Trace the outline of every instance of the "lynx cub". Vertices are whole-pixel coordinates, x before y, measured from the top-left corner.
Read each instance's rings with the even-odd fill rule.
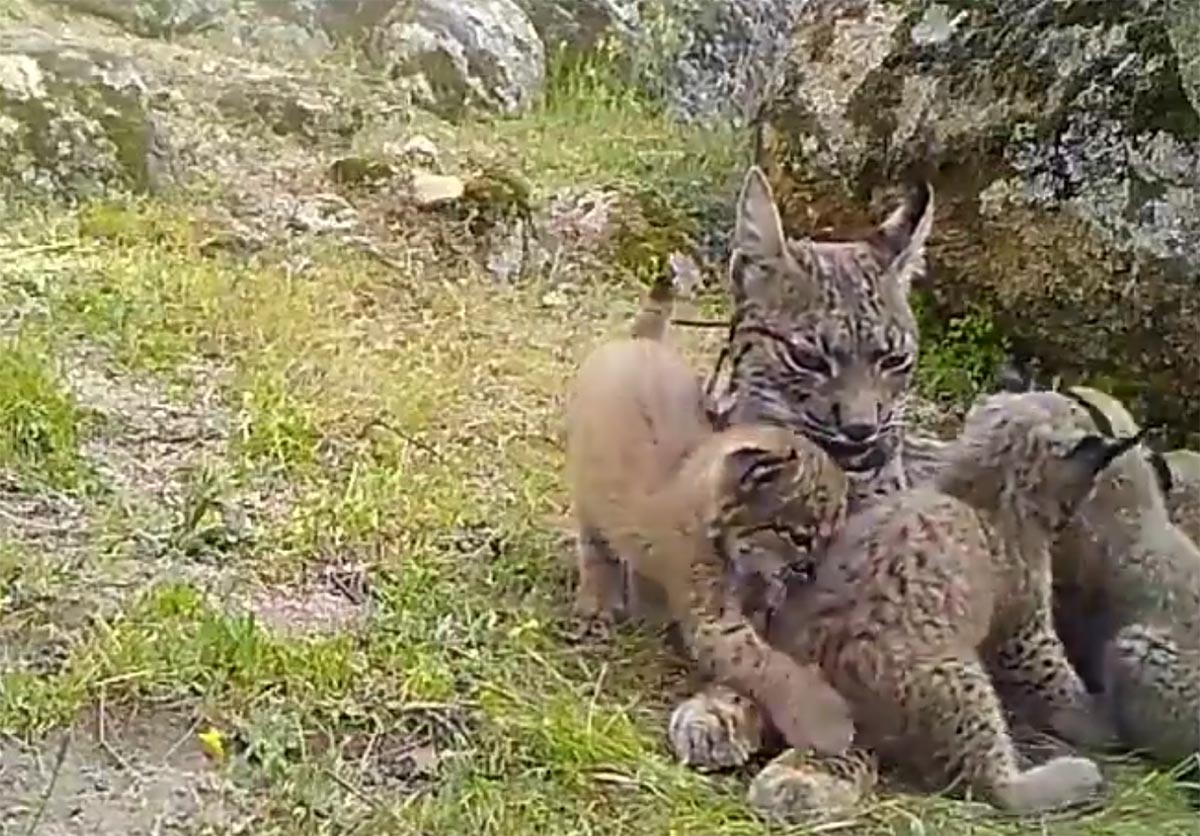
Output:
[[[1079,591],[1077,597],[1059,603],[1063,642],[1093,687],[1100,692],[1123,742],[1171,765],[1200,751],[1200,549],[1171,519],[1163,496],[1162,481],[1144,450],[1133,450],[1122,456],[1099,479],[1094,493],[1055,547],[1054,570],[1063,585]],[[1074,394],[1085,408],[1076,412],[1076,425],[1091,431],[1100,422],[1122,433],[1137,429],[1135,421],[1118,401],[1094,390],[1076,389]],[[1082,625],[1082,629],[1062,629],[1066,625]],[[1103,420],[1097,421],[1096,409],[1103,413]]]
[[[627,605],[626,579],[635,590],[651,590],[660,597],[702,673],[759,702],[771,723],[793,744],[835,753],[848,747],[854,733],[846,705],[814,667],[801,665],[767,645],[759,631],[767,626],[766,613],[752,611],[771,597],[770,585],[787,581],[776,577],[823,548],[846,514],[846,480],[838,467],[817,447],[784,428],[748,425],[713,433],[700,383],[683,359],[659,340],[637,337],[604,344],[585,360],[574,384],[568,409],[567,471],[579,534],[577,613],[606,622]],[[639,334],[660,334],[649,317],[640,319]],[[748,576],[768,577],[755,588]],[[718,757],[737,760],[735,752]],[[641,596],[631,603],[640,610]]]
[[[1066,659],[1050,620],[1050,545],[1111,461],[1137,443],[1137,437],[1115,441],[1077,428],[1068,400],[1054,394],[1002,394],[977,402],[932,484],[891,495],[851,517],[818,565],[814,582],[789,594],[768,634],[772,645],[803,661],[817,660],[830,681],[851,704],[860,738],[886,759],[914,769],[917,774],[965,780],[967,786],[999,806],[1015,812],[1032,813],[1083,801],[1102,785],[1101,773],[1089,759],[1064,756],[1024,771],[1020,768],[998,693],[1032,721],[1080,744],[1108,740],[1107,730],[1092,711],[1091,698]]]

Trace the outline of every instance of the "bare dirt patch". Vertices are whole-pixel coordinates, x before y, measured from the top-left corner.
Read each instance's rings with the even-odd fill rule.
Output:
[[[25,834],[33,817],[41,815],[35,832],[42,836],[66,836],[102,834],[144,835],[201,832],[206,828],[220,830],[238,816],[231,788],[195,743],[194,728],[182,715],[139,715],[117,723],[110,720],[102,738],[94,719],[90,727],[55,733],[31,747],[8,740],[0,741],[0,833]],[[65,738],[67,746],[60,765],[56,763]]]

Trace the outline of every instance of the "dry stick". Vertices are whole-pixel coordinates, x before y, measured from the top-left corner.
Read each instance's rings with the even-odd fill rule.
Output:
[[[44,815],[49,801],[58,780],[65,758],[70,739],[70,732],[64,734],[63,739],[59,746],[50,780],[40,799],[39,805],[26,829],[24,836],[32,836]]]
[[[130,774],[136,774],[130,764],[108,743],[106,733],[106,690],[102,687],[100,690],[97,723],[98,740],[101,746],[110,757],[126,772]]]

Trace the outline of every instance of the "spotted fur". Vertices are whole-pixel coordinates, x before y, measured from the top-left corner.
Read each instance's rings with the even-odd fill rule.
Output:
[[[1050,545],[1092,489],[1097,474],[1137,439],[1113,440],[1078,428],[1066,399],[1052,393],[1006,394],[992,395],[974,407],[933,483],[894,494],[851,517],[820,563],[813,584],[790,594],[770,635],[771,643],[801,660],[817,660],[831,682],[852,704],[861,740],[886,759],[908,768],[916,776],[961,782],[1000,807],[1019,812],[1034,812],[1082,801],[1098,789],[1102,779],[1093,762],[1082,758],[1059,758],[1025,771],[1020,768],[1000,698],[1032,724],[1082,744],[1108,742],[1110,735],[1053,631],[1050,607]]]
[[[1135,449],[1119,458],[1099,480],[1094,493],[1055,545],[1056,621],[1068,651],[1093,690],[1099,691],[1124,743],[1171,765],[1200,752],[1200,549],[1173,520],[1164,497],[1164,488],[1174,488],[1174,478],[1165,483],[1148,450]],[[1081,406],[1076,413],[1077,426],[1092,431],[1137,432],[1137,424],[1120,402],[1104,393],[1086,389],[1074,392]]]

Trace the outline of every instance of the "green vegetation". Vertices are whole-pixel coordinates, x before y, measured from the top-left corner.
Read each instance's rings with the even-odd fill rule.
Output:
[[[725,199],[745,160],[732,135],[681,129],[644,100],[585,67],[559,79],[543,107],[523,119],[470,126],[449,146],[478,169],[503,173],[494,201],[520,207],[566,185],[608,183],[638,201],[648,224],[630,232],[613,273],[566,291],[566,304],[547,304],[545,285],[497,286],[441,253],[397,267],[334,245],[312,245],[301,271],[270,250],[245,260],[207,254],[187,201],[112,203],[7,219],[19,274],[53,343],[22,335],[0,355],[0,466],[61,486],[80,473],[80,414],[55,371],[54,352],[71,340],[105,349],[116,419],[133,412],[155,424],[155,446],[135,446],[106,420],[94,431],[121,471],[108,486],[128,495],[87,497],[86,545],[38,540],[40,528],[0,543],[0,639],[7,649],[0,675],[0,733],[36,744],[42,733],[74,723],[81,739],[103,722],[164,717],[179,751],[199,752],[197,732],[212,727],[224,737],[225,758],[203,766],[234,787],[240,831],[261,834],[754,834],[770,832],[741,802],[747,775],[703,776],[674,764],[662,742],[668,710],[688,690],[684,674],[656,636],[624,631],[610,645],[576,646],[567,639],[571,544],[560,532],[564,508],[560,430],[564,382],[589,347],[628,321],[644,267],[692,234],[698,216]],[[1195,816],[1166,776],[1115,764],[1113,798],[1103,809],[1046,824],[1055,834],[1195,834]],[[887,795],[841,832],[1018,834],[1030,828],[974,806],[935,798]],[[930,332],[923,376],[934,391],[957,397],[979,382],[998,344],[982,318]],[[122,772],[118,757],[135,759],[137,741],[111,730],[95,767]],[[171,411],[173,403],[226,428],[209,441]],[[685,348],[708,358],[718,334],[685,334]],[[64,652],[52,658],[32,636],[66,637]],[[350,615],[329,632],[311,626],[346,611]],[[156,400],[131,386],[133,379],[157,384]],[[138,760],[144,775],[166,759]],[[352,579],[322,581],[328,567]]]
[[[10,468],[19,475],[55,488],[79,487],[87,470],[79,454],[80,429],[85,417],[60,377],[48,342],[26,333],[0,341],[0,468]]]
[[[923,395],[939,403],[953,407],[967,406],[979,394],[992,390],[997,372],[1007,356],[1009,345],[986,309],[978,308],[947,320],[938,318],[933,314],[929,300],[916,292],[913,307],[917,317],[921,340],[921,351],[917,376],[917,388]]]

